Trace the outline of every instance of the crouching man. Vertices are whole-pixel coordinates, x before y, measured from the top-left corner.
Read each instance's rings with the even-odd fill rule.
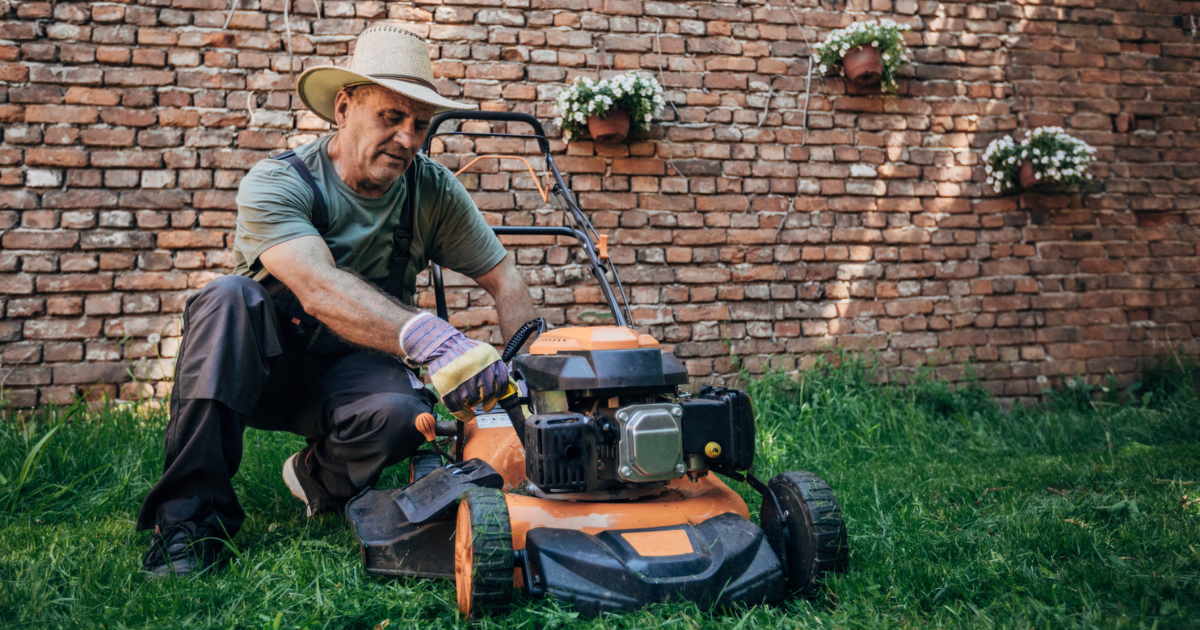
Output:
[[[510,378],[494,347],[468,338],[438,317],[410,309],[417,274],[431,260],[475,279],[495,300],[504,337],[535,316],[528,289],[464,189],[447,168],[417,153],[435,113],[472,107],[443,98],[435,89],[426,40],[401,28],[386,25],[370,27],[359,36],[350,70],[315,66],[299,77],[296,91],[310,111],[337,126],[338,132],[256,164],[239,186],[234,274],[217,279],[188,300],[165,438],[166,457],[163,475],[146,497],[137,521],[138,528],[156,530],[143,567],[156,576],[204,571],[213,564],[225,538],[235,534],[246,518],[230,483],[241,462],[245,427],[305,435],[309,444],[284,462],[283,479],[290,491],[307,506],[307,513],[342,510],[347,500],[376,482],[382,470],[410,456],[426,440],[414,424],[436,401],[413,370],[425,365],[449,409],[463,418],[475,404],[493,402],[509,388]]]

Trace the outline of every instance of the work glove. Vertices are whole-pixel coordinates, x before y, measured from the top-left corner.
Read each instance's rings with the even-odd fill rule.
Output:
[[[408,321],[401,329],[398,343],[406,355],[405,362],[414,367],[425,366],[429,371],[431,380],[446,407],[459,421],[466,422],[473,418],[475,406],[482,405],[485,410],[491,410],[499,400],[519,391],[495,348],[489,344],[469,338],[445,321],[428,313],[421,313]]]

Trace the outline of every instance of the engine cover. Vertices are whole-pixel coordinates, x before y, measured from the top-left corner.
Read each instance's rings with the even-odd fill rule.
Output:
[[[676,386],[687,384],[687,370],[673,354],[656,348],[636,348],[632,349],[562,351],[552,355],[522,354],[513,359],[513,367],[525,381],[531,391],[570,391],[574,390],[619,391],[626,394],[641,390],[673,393]]]
[[[616,417],[620,435],[617,474],[620,479],[632,482],[644,482],[668,480],[681,476],[685,471],[683,460],[681,417],[683,412],[680,404],[655,404],[633,405],[617,410]]]

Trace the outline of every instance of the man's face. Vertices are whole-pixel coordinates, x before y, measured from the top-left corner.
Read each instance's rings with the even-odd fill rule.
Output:
[[[425,137],[436,107],[409,98],[378,85],[363,85],[338,92],[335,102],[335,114],[339,129],[339,151],[347,160],[351,176],[369,188],[386,188],[399,178],[413,161]]]

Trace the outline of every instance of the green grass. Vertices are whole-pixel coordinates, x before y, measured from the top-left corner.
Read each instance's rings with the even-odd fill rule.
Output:
[[[718,614],[678,603],[598,620],[582,620],[555,601],[520,599],[511,614],[471,625],[456,618],[452,582],[378,579],[364,574],[348,523],[331,515],[308,520],[280,481],[279,463],[303,444],[299,437],[247,431],[244,464],[235,482],[248,511],[247,523],[234,542],[232,564],[215,576],[150,582],[137,571],[150,535],[132,531],[136,509],[161,468],[163,415],[118,408],[87,414],[81,406],[51,411],[29,421],[0,424],[0,626],[24,628],[67,627],[347,627],[370,628],[387,619],[390,627],[636,628],[959,627],[1200,627],[1200,503],[1184,509],[1181,498],[1200,496],[1200,404],[1187,374],[1148,377],[1134,399],[1093,402],[1075,392],[1053,396],[1044,408],[1002,410],[981,392],[920,377],[906,388],[873,384],[862,364],[808,371],[799,381],[774,374],[749,384],[759,417],[759,475],[797,469],[816,471],[833,487],[844,509],[851,538],[851,567],[811,599]],[[401,484],[400,472],[387,472],[383,487]]]

